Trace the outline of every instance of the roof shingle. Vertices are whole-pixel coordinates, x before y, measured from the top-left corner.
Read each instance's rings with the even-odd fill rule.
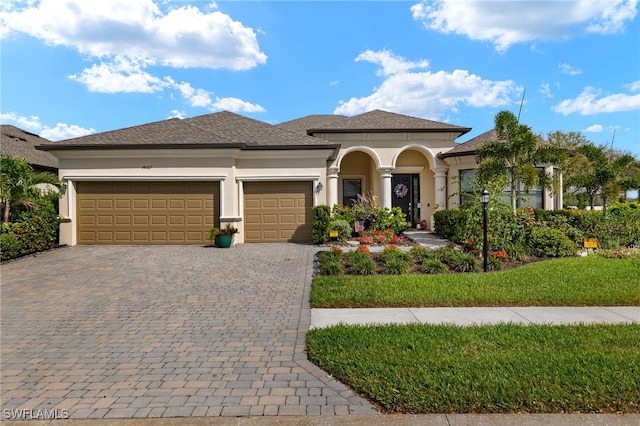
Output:
[[[1,131],[1,151],[3,155],[26,159],[32,166],[42,168],[53,171],[58,168],[58,159],[50,153],[37,150],[35,147],[44,143],[52,143],[49,140],[11,125],[0,125]]]

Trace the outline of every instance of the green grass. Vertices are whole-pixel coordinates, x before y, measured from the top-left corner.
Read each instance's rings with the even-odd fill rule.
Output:
[[[482,306],[635,306],[640,305],[640,259],[613,259],[591,256],[583,258],[564,258],[531,263],[511,270],[483,273],[426,275],[330,276],[318,276],[313,279],[310,303],[312,308],[369,307]]]
[[[383,411],[391,413],[485,413],[518,412],[544,413],[591,412],[599,413],[640,412],[640,325],[527,326],[504,324],[496,326],[457,327],[453,326],[397,325],[370,327],[339,326],[309,331],[307,339],[307,349],[310,360],[378,405]]]

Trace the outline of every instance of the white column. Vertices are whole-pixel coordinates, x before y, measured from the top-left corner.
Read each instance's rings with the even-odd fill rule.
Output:
[[[327,176],[328,180],[328,204],[331,208],[338,203],[338,179],[339,167],[329,167]]]
[[[446,209],[447,205],[447,177],[448,167],[437,167],[433,169],[435,180],[435,202],[439,207],[441,209]]]
[[[392,187],[391,182],[392,176],[391,172],[395,169],[392,167],[382,167],[378,169],[381,181],[381,193],[382,207],[385,208],[385,207],[390,209],[392,206]]]

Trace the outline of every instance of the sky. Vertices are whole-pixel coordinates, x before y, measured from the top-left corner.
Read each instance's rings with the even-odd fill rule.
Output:
[[[287,1],[51,0],[3,0],[0,6],[0,123],[14,125],[54,141],[172,118],[186,118],[226,110],[274,124],[313,114],[340,114],[350,116],[379,109],[473,128],[457,142],[463,142],[493,128],[496,112],[509,109],[536,133],[545,136],[551,131],[580,132],[590,141],[640,156],[640,21],[637,0],[490,1],[486,0],[398,1]]]

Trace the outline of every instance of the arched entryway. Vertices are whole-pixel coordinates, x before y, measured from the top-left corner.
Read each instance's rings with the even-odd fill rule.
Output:
[[[357,195],[366,195],[370,196],[379,194],[380,190],[380,184],[378,176],[376,162],[372,156],[366,151],[355,150],[348,153],[342,158],[338,175],[338,204],[350,205],[357,200]]]
[[[407,219],[415,229],[421,221],[427,221],[427,227],[431,228],[431,217],[435,209],[435,180],[429,159],[423,151],[417,148],[408,148],[400,153],[396,158],[391,181],[392,194],[391,199],[393,207],[400,207],[407,216]]]

